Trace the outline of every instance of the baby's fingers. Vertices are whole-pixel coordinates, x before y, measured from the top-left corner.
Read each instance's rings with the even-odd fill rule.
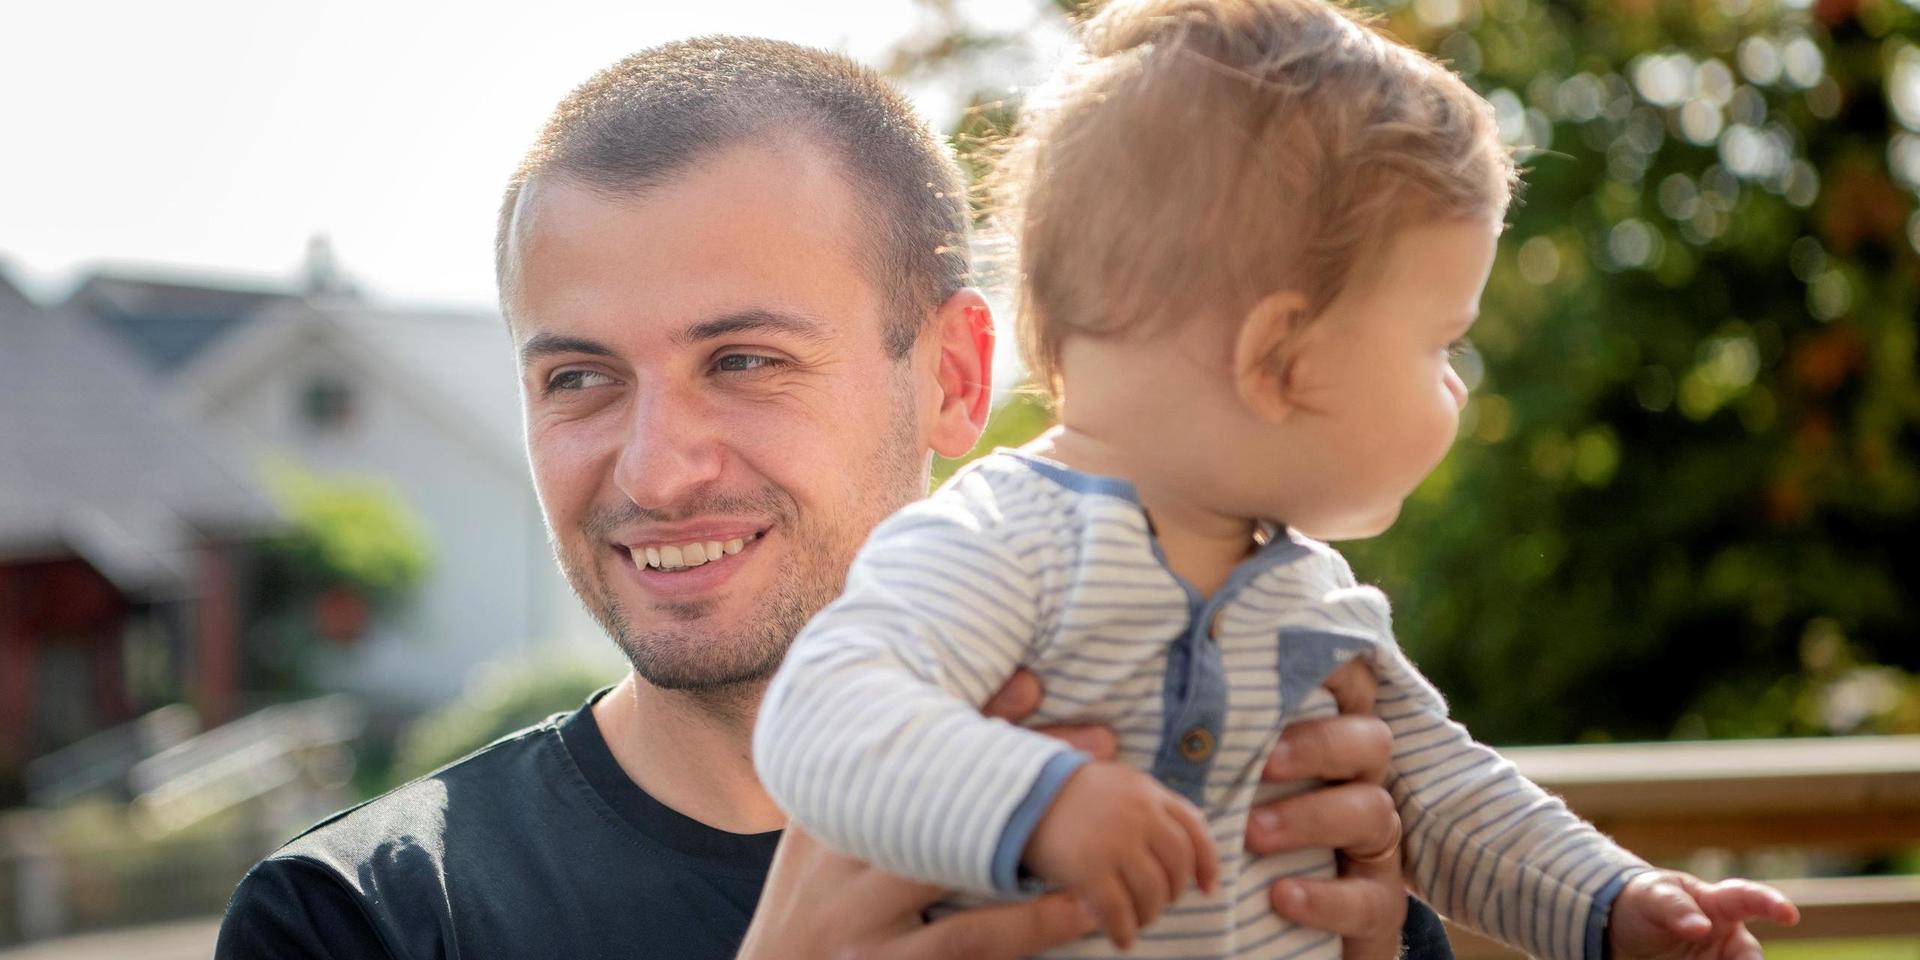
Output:
[[[1156,858],[1149,852],[1140,856],[1127,858],[1121,864],[1120,872],[1131,896],[1134,917],[1142,928],[1151,925],[1172,898],[1176,889],[1170,884],[1165,871]]]
[[[1641,901],[1641,909],[1645,918],[1656,928],[1665,930],[1683,940],[1694,941],[1707,937],[1714,928],[1714,923],[1703,911],[1696,901],[1696,895],[1702,891],[1704,884],[1694,881],[1691,889],[1674,878],[1664,875],[1649,875]]]
[[[1183,824],[1169,818],[1152,831],[1149,838],[1150,848],[1164,872],[1173,897],[1177,899],[1179,895],[1196,876],[1197,865],[1196,861],[1197,853]]]
[[[1757,939],[1746,929],[1742,928],[1725,941],[1715,960],[1763,960],[1764,953]]]
[[[1717,922],[1742,921],[1760,919],[1786,925],[1797,924],[1799,917],[1797,907],[1780,891],[1764,884],[1737,879],[1704,886],[1695,892],[1695,898],[1710,917]]]
[[[1131,897],[1118,876],[1108,875],[1090,884],[1083,894],[1089,908],[1115,945],[1123,951],[1130,948],[1139,925],[1135,915]]]
[[[1185,833],[1194,853],[1194,876],[1200,888],[1207,893],[1213,893],[1217,888],[1219,876],[1218,856],[1205,818],[1189,803],[1182,799],[1170,798],[1167,805],[1168,810]]]

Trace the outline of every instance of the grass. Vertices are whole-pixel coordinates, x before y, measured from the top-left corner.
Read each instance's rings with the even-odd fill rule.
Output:
[[[1767,960],[1920,960],[1920,937],[1879,939],[1781,942],[1766,944]]]

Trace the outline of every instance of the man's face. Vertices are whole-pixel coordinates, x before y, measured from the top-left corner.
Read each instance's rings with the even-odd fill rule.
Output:
[[[530,183],[518,206],[505,299],[520,360],[527,441],[533,474],[557,556],[573,588],[649,683],[670,689],[715,690],[768,677],[805,620],[837,594],[855,551],[876,522],[926,491],[927,443],[914,403],[908,362],[888,357],[882,338],[882,297],[858,259],[862,213],[834,160],[822,150],[788,143],[776,148],[743,144],[700,160],[668,181],[620,198],[556,177]]]

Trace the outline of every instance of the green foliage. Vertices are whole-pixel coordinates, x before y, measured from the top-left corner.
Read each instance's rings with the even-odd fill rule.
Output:
[[[1513,210],[1474,336],[1481,370],[1456,450],[1408,503],[1396,528],[1374,541],[1344,545],[1358,570],[1394,595],[1401,638],[1478,734],[1495,742],[1917,730],[1914,671],[1920,662],[1920,388],[1914,357],[1920,337],[1920,214],[1920,12],[1911,0],[1617,2],[1613,0],[1390,0],[1380,9],[1391,32],[1449,61],[1487,96],[1527,167],[1524,201]],[[974,135],[955,138],[976,172],[987,162]],[[962,124],[1001,129],[1000,113]],[[1059,19],[1058,6],[1036,2],[1038,17]]]
[[[585,662],[537,660],[511,664],[490,665],[459,699],[413,723],[401,736],[386,787],[398,785],[450,763],[498,739],[561,712],[575,709],[593,692],[611,683],[604,665]]]
[[[1396,596],[1405,640],[1481,735],[1505,742],[1696,733],[1806,733],[1905,728],[1901,708],[1852,713],[1815,708],[1847,684],[1814,668],[1801,650],[1824,646],[1866,663],[1920,667],[1920,615],[1908,601],[1920,574],[1920,383],[1913,372],[1917,275],[1910,184],[1897,185],[1885,160],[1909,135],[1892,122],[1885,84],[1920,15],[1892,3],[1822,3],[1816,14],[1759,4],[1543,4],[1492,0],[1457,27],[1425,24],[1408,9],[1389,14],[1398,32],[1453,59],[1493,101],[1509,133],[1551,152],[1535,152],[1474,336],[1486,368],[1454,455],[1411,501],[1393,532],[1349,552]]]
[[[1881,939],[1841,941],[1795,941],[1767,944],[1767,956],[1778,960],[1920,960],[1920,938],[1885,938]]]
[[[366,628],[371,617],[399,606],[430,570],[430,554],[420,522],[389,488],[375,479],[321,477],[282,460],[268,465],[268,485],[290,522],[285,530],[263,546],[253,580],[246,684],[251,688],[296,691],[308,688],[313,659],[324,644],[351,642]]]
[[[292,521],[289,530],[269,545],[269,555],[287,579],[311,588],[350,586],[377,604],[395,602],[424,577],[430,566],[430,554],[421,524],[389,488],[375,479],[322,478],[288,462],[273,463],[268,472],[271,490]]]
[[[1051,409],[1044,397],[1034,390],[1023,388],[1010,393],[994,411],[979,441],[967,456],[957,459],[937,458],[932,483],[937,487],[951,477],[960,467],[982,455],[1003,447],[1018,447],[1037,436],[1054,422]]]

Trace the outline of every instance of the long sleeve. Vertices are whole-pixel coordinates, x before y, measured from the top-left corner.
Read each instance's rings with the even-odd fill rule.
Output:
[[[1001,687],[1033,647],[1039,628],[1037,584],[1006,545],[963,505],[936,498],[910,507],[878,526],[850,569],[844,594],[801,631],[763,700],[753,742],[756,768],[769,793],[794,819],[836,849],[895,872],[975,893],[1015,892],[1019,854],[1042,813],[1083,757],[1057,740],[979,714],[978,708]]]
[[[1564,803],[1520,775],[1515,766],[1492,749],[1473,740],[1464,727],[1448,718],[1444,700],[1394,645],[1385,597],[1373,588],[1357,587],[1332,592],[1325,602],[1338,613],[1328,617],[1385,640],[1371,646],[1381,687],[1375,709],[1393,733],[1392,773],[1387,785],[1402,816],[1413,887],[1452,919],[1548,960],[1602,960],[1607,912],[1625,881],[1650,867],[1569,811]]]

